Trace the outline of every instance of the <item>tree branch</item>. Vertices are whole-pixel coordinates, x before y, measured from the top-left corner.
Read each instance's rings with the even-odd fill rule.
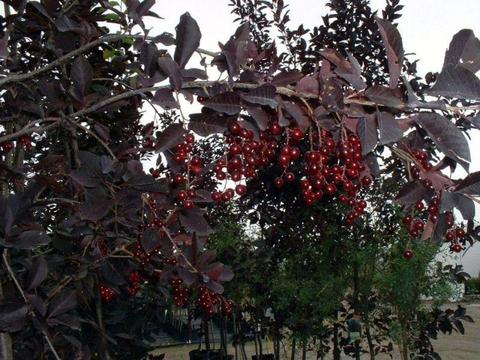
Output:
[[[27,305],[31,305],[30,304],[27,298],[10,265],[8,259],[8,250],[5,248],[3,251],[3,256],[2,254],[4,264],[10,276],[16,287],[20,293],[24,301]],[[42,333],[48,345],[56,360],[61,360],[48,335],[46,331],[47,330],[42,330]],[[33,311],[31,316],[36,317],[35,313]]]
[[[132,37],[135,38],[146,38],[141,35],[134,35],[114,34],[112,35],[106,35],[101,37],[94,41],[84,45],[70,52],[51,62],[47,65],[27,73],[12,74],[0,79],[0,88],[7,84],[14,82],[21,82],[33,78],[58,66],[83,53],[104,43],[113,42],[126,38]],[[217,53],[199,48],[196,51],[201,54],[207,55],[213,57],[219,54]],[[146,40],[152,40],[155,38],[147,37]]]
[[[87,108],[78,111],[67,116],[67,118],[73,120],[79,118],[96,111],[106,106],[121,100],[138,95],[142,95],[146,93],[155,91],[160,89],[171,88],[170,84],[161,86],[155,86],[127,91],[122,93],[105,99]],[[412,111],[418,109],[423,109],[449,111],[456,112],[470,110],[480,110],[480,105],[474,105],[462,107],[445,106],[442,104],[429,102],[425,103],[418,103],[413,105],[403,104],[396,106],[385,106],[387,107],[403,111]],[[260,86],[259,84],[239,83],[230,84],[226,81],[192,81],[183,83],[182,90],[207,88],[220,85],[229,85],[232,89],[252,90]],[[61,122],[56,118],[44,118],[33,122],[58,120],[54,124],[34,128],[29,124],[19,131],[0,137],[0,143],[18,138],[19,136],[30,134],[34,132],[41,133],[53,127],[58,126]],[[319,96],[314,94],[298,92],[286,87],[276,87],[276,93],[282,95],[296,98],[304,100],[310,99],[311,100],[315,99],[320,100]],[[355,104],[376,107],[385,105],[362,99],[349,98],[345,100],[345,104]]]

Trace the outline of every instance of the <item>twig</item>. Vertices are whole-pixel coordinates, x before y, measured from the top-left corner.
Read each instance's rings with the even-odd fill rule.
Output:
[[[101,37],[94,41],[80,47],[51,62],[47,65],[27,73],[19,73],[11,74],[4,78],[0,79],[0,88],[7,84],[14,82],[21,82],[33,78],[58,66],[83,53],[104,43],[114,42],[126,38],[146,38],[142,35],[136,35],[114,34],[112,35],[106,35]],[[199,48],[195,51],[199,53],[214,57],[219,54],[214,52]],[[146,37],[147,40],[153,40],[154,38],[150,37]]]
[[[30,304],[25,294],[14,273],[8,261],[8,250],[5,248],[3,251],[3,261],[8,273],[9,273],[10,277],[14,283],[16,287],[20,293],[24,301],[27,305],[31,305]],[[42,330],[42,333],[48,345],[56,360],[61,360],[50,339],[47,333],[46,334],[46,330]],[[36,315],[33,311],[31,316],[36,317]]]
[[[78,127],[95,138],[105,149],[115,161],[117,159],[115,155],[108,145],[98,136],[92,131],[88,128],[84,126],[78,122],[70,121],[71,124]]]
[[[111,97],[97,103],[89,107],[66,116],[71,119],[81,117],[98,110],[106,106],[121,100],[138,95],[142,95],[149,92],[155,91],[160,89],[171,88],[171,85],[155,86],[128,91]],[[20,136],[36,132],[43,132],[52,127],[57,126],[59,122],[53,124],[45,127],[32,128],[28,126],[17,132],[0,137],[0,143],[14,139]],[[303,100],[310,99],[318,99],[317,95],[295,91],[287,87],[276,87],[277,94],[298,98]],[[196,89],[213,87],[215,85],[228,85],[227,81],[191,81],[183,84],[181,89]],[[391,108],[405,111],[419,109],[430,109],[445,110],[444,107],[430,103],[420,103],[411,108],[406,105],[387,106]],[[233,89],[250,90],[255,89],[261,85],[256,84],[240,83],[229,84]],[[378,104],[373,102],[360,99],[348,99],[347,103],[368,106],[372,106],[376,107],[383,104]],[[463,107],[446,107],[447,110],[458,112],[459,111],[480,109],[480,105],[472,105]],[[49,118],[41,120],[34,121],[47,121]]]

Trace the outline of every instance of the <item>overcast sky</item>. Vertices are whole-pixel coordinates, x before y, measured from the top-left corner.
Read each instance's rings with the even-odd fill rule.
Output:
[[[430,71],[440,71],[443,63],[444,54],[453,35],[463,28],[471,28],[478,37],[480,33],[480,0],[402,0],[401,3],[405,6],[402,12],[402,17],[399,21],[399,30],[402,35],[405,52],[416,54],[409,59],[419,59],[418,68],[420,75]],[[228,5],[229,0],[191,0],[171,1],[157,0],[154,10],[165,20],[152,19],[148,24],[153,25],[152,33],[159,33],[166,31],[174,33],[174,29],[181,14],[187,11],[196,19],[202,32],[201,47],[210,50],[218,51],[218,41],[225,42],[235,30],[238,24],[233,22],[234,16],[230,14],[231,9]],[[326,13],[325,0],[284,0],[290,7],[290,15],[292,24],[297,25],[303,23],[307,28],[319,24],[322,16]],[[461,262],[470,274],[478,276],[480,269],[480,243],[454,259]],[[480,155],[478,147],[480,143],[480,132],[476,131],[472,137],[471,146],[472,158],[471,171],[480,171]],[[382,9],[385,5],[385,0],[371,0],[372,9]],[[480,219],[478,206],[476,220]]]

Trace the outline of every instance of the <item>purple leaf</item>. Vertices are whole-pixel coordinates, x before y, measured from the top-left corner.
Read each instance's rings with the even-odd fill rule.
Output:
[[[362,145],[362,154],[365,155],[369,153],[374,150],[377,144],[378,140],[377,128],[375,122],[375,118],[368,116],[370,117],[363,117],[359,119],[357,126],[357,133]]]
[[[452,211],[455,207],[461,212],[462,216],[465,220],[473,220],[475,213],[475,205],[473,200],[460,193],[445,191],[442,193],[440,211],[443,212],[448,211]]]
[[[400,127],[397,120],[391,113],[385,112],[378,112],[377,117],[380,135],[380,144],[385,145],[400,140],[403,136],[403,131]]]
[[[85,194],[85,202],[80,205],[80,216],[83,220],[96,221],[100,220],[107,215],[110,210],[112,206],[112,200],[103,193],[102,190],[95,188],[91,189],[86,189]]]
[[[415,180],[414,182],[410,182],[403,186],[400,190],[395,200],[402,205],[410,205],[415,203],[431,195],[432,191],[428,189],[419,182]]]
[[[377,17],[376,20],[386,50],[390,79],[390,83],[389,81],[390,88],[396,88],[400,76],[404,58],[404,51],[401,36],[397,28],[388,21]]]
[[[141,63],[144,67],[144,71],[148,76],[152,76],[156,68],[155,65],[157,61],[159,53],[156,45],[153,41],[149,43],[144,43],[141,48],[141,51],[139,57]]]
[[[263,131],[267,129],[269,126],[270,121],[270,117],[269,114],[260,107],[250,106],[247,105],[246,108],[247,112],[252,116],[256,123],[259,129]]]
[[[194,132],[199,135],[204,137],[208,136],[212,134],[223,133],[226,129],[227,119],[222,117],[216,116],[218,114],[199,113],[190,115],[190,120],[188,124],[188,129]]]
[[[416,122],[425,130],[441,152],[450,158],[456,161],[468,171],[470,161],[471,161],[469,145],[464,135],[451,121],[440,115],[435,113],[420,113],[416,118]]]
[[[15,332],[23,329],[26,323],[28,311],[28,308],[26,304],[18,303],[4,303],[0,305],[0,332]]]
[[[240,101],[240,97],[237,93],[231,92],[225,92],[227,93],[222,93],[210,98],[204,102],[204,106],[213,110],[231,115],[235,115],[241,111]]]
[[[83,99],[89,87],[93,77],[93,70],[90,64],[84,56],[78,56],[74,61],[71,68],[71,76],[73,84],[74,92],[79,100]]]
[[[157,138],[156,151],[159,152],[163,152],[175,146],[183,141],[183,137],[186,131],[181,124],[175,123],[177,124],[172,124],[163,131]]]
[[[303,76],[302,72],[296,71],[284,71],[286,72],[281,72],[273,77],[271,84],[279,87],[289,85],[295,83],[300,80]]]
[[[197,49],[200,43],[201,33],[197,23],[191,16],[187,11],[180,17],[180,21],[176,28],[176,46],[174,55],[174,59],[178,64],[180,68],[184,68],[188,61],[192,55]]]
[[[468,175],[468,176],[458,183],[455,189],[456,192],[460,192],[466,194],[477,196],[479,196],[480,194],[480,170],[479,172],[475,172]]]
[[[153,251],[161,245],[161,240],[160,236],[159,231],[158,229],[146,229],[143,234],[142,241],[142,245],[144,249],[147,253],[149,253]]]
[[[343,98],[344,96],[342,87],[339,81],[340,80],[333,77],[329,77],[327,78],[323,78],[321,82],[321,97],[323,101],[323,105],[328,109],[335,110],[339,109],[343,107]]]
[[[293,102],[289,101],[283,101],[282,105],[288,113],[296,122],[299,128],[303,131],[304,131],[309,128],[310,124],[310,120],[309,118],[305,113],[300,106]]]
[[[75,308],[77,305],[76,291],[72,290],[68,290],[61,293],[55,298],[49,306],[49,313],[48,318],[52,318],[71,310]]]
[[[379,105],[382,105],[388,107],[392,107],[397,108],[403,106],[404,104],[401,94],[397,89],[391,89],[383,86],[377,85],[368,88],[365,92],[367,98]]]
[[[480,79],[470,71],[464,67],[458,66],[447,65],[438,76],[437,80],[431,89],[427,91],[427,94],[435,96],[442,96],[456,98],[462,98],[474,100],[480,100]]]
[[[233,36],[231,36],[227,43],[223,47],[221,45],[222,53],[227,63],[228,72],[230,77],[233,77],[239,74],[240,70],[240,67],[246,64],[248,56],[249,48],[249,27],[248,23],[244,23],[238,28]]]
[[[246,101],[254,104],[265,105],[270,107],[275,108],[278,104],[275,98],[276,89],[273,85],[267,84],[258,87],[246,93],[241,93],[241,98]]]
[[[443,243],[445,238],[445,234],[448,228],[447,221],[447,217],[446,213],[441,213],[438,217],[433,236],[433,241],[438,244],[442,244]]]
[[[189,286],[193,284],[197,281],[198,277],[198,273],[194,273],[181,267],[177,267],[177,272],[179,276],[187,286]]]
[[[179,108],[179,106],[178,102],[174,99],[172,90],[167,88],[163,88],[165,89],[160,89],[155,92],[155,94],[152,99],[152,103],[153,103],[160,106],[165,109],[170,109]]]
[[[347,61],[339,52],[333,49],[326,49],[319,52],[322,56],[335,66],[335,73],[351,84],[356,90],[361,90],[365,89],[366,85],[361,76],[361,69],[359,65],[357,60],[350,54],[349,57],[351,62]]]
[[[157,63],[159,67],[161,72],[164,75],[169,77],[170,83],[177,91],[181,90],[182,86],[182,77],[180,69],[178,64],[168,55],[164,55],[157,58]]]
[[[317,76],[310,75],[306,75],[308,76],[305,76],[297,82],[296,87],[296,91],[302,93],[307,93],[317,95],[319,95],[320,88],[319,83]]]
[[[450,44],[449,49],[446,51],[443,69],[449,65],[455,66],[459,65],[467,69],[473,73],[476,73],[480,68],[480,40],[476,38],[472,30],[468,29],[464,29],[455,34]]]
[[[174,38],[173,34],[166,32],[165,32],[161,34],[155,37],[154,37],[153,41],[155,42],[159,42],[164,45],[166,46],[170,46],[175,44],[176,43],[176,39]]]
[[[212,230],[208,224],[204,216],[204,212],[197,208],[195,208],[191,210],[185,210],[180,213],[180,221],[183,227],[188,231],[193,233],[193,232],[200,236],[211,234]]]
[[[48,272],[48,266],[44,256],[40,255],[35,257],[29,270],[28,278],[26,284],[27,290],[35,289],[39,285],[46,279]]]
[[[28,230],[21,233],[18,237],[18,239],[8,244],[14,248],[21,249],[25,249],[29,250],[39,246],[49,244],[50,240],[49,236],[42,230]]]

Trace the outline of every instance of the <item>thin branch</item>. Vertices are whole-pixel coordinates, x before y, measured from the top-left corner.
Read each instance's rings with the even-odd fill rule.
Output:
[[[93,137],[101,144],[114,160],[117,160],[117,158],[113,152],[107,144],[98,136],[92,131],[88,128],[84,126],[78,122],[70,121],[70,123],[76,126],[92,136]]]
[[[3,251],[3,256],[2,254],[4,264],[10,276],[16,287],[20,293],[24,301],[27,305],[31,305],[30,304],[27,298],[10,265],[8,261],[8,250],[5,248]],[[61,360],[48,335],[46,332],[46,330],[42,330],[42,333],[48,345],[56,360]],[[36,317],[36,315],[33,311],[31,316]]]
[[[155,86],[127,91],[122,93],[105,99],[89,107],[68,115],[67,118],[74,119],[81,117],[121,100],[161,89],[171,88],[170,84],[161,86]],[[230,85],[231,89],[252,90],[260,86],[259,84],[239,83],[230,84],[226,81],[191,81],[183,84],[182,90],[208,88],[219,85]],[[461,107],[445,107],[440,104],[430,103],[419,103],[411,107],[403,104],[396,106],[387,106],[391,108],[406,111],[412,111],[416,109],[427,109],[448,110],[456,112],[464,110],[471,110],[480,109],[480,105],[476,105]],[[28,125],[18,132],[13,133],[0,137],[0,143],[18,138],[20,136],[35,132],[40,133],[58,125],[61,122],[57,122],[51,125],[32,128]],[[317,95],[295,91],[287,87],[277,87],[275,93],[304,100],[311,99],[320,99]],[[367,100],[350,98],[344,101],[348,104],[354,104],[377,107],[382,105]],[[59,118],[46,118],[34,121],[35,122],[42,121],[46,121]]]
[[[51,70],[58,66],[83,53],[104,43],[114,42],[126,38],[146,38],[142,35],[111,34],[103,36],[92,42],[86,44],[74,50],[51,62],[47,65],[27,73],[18,73],[12,74],[0,79],[0,88],[7,84],[14,82],[19,82],[34,78],[43,73]],[[214,57],[218,55],[217,53],[199,48],[195,51],[199,53]],[[154,38],[150,37],[146,37],[147,40],[153,40]]]

